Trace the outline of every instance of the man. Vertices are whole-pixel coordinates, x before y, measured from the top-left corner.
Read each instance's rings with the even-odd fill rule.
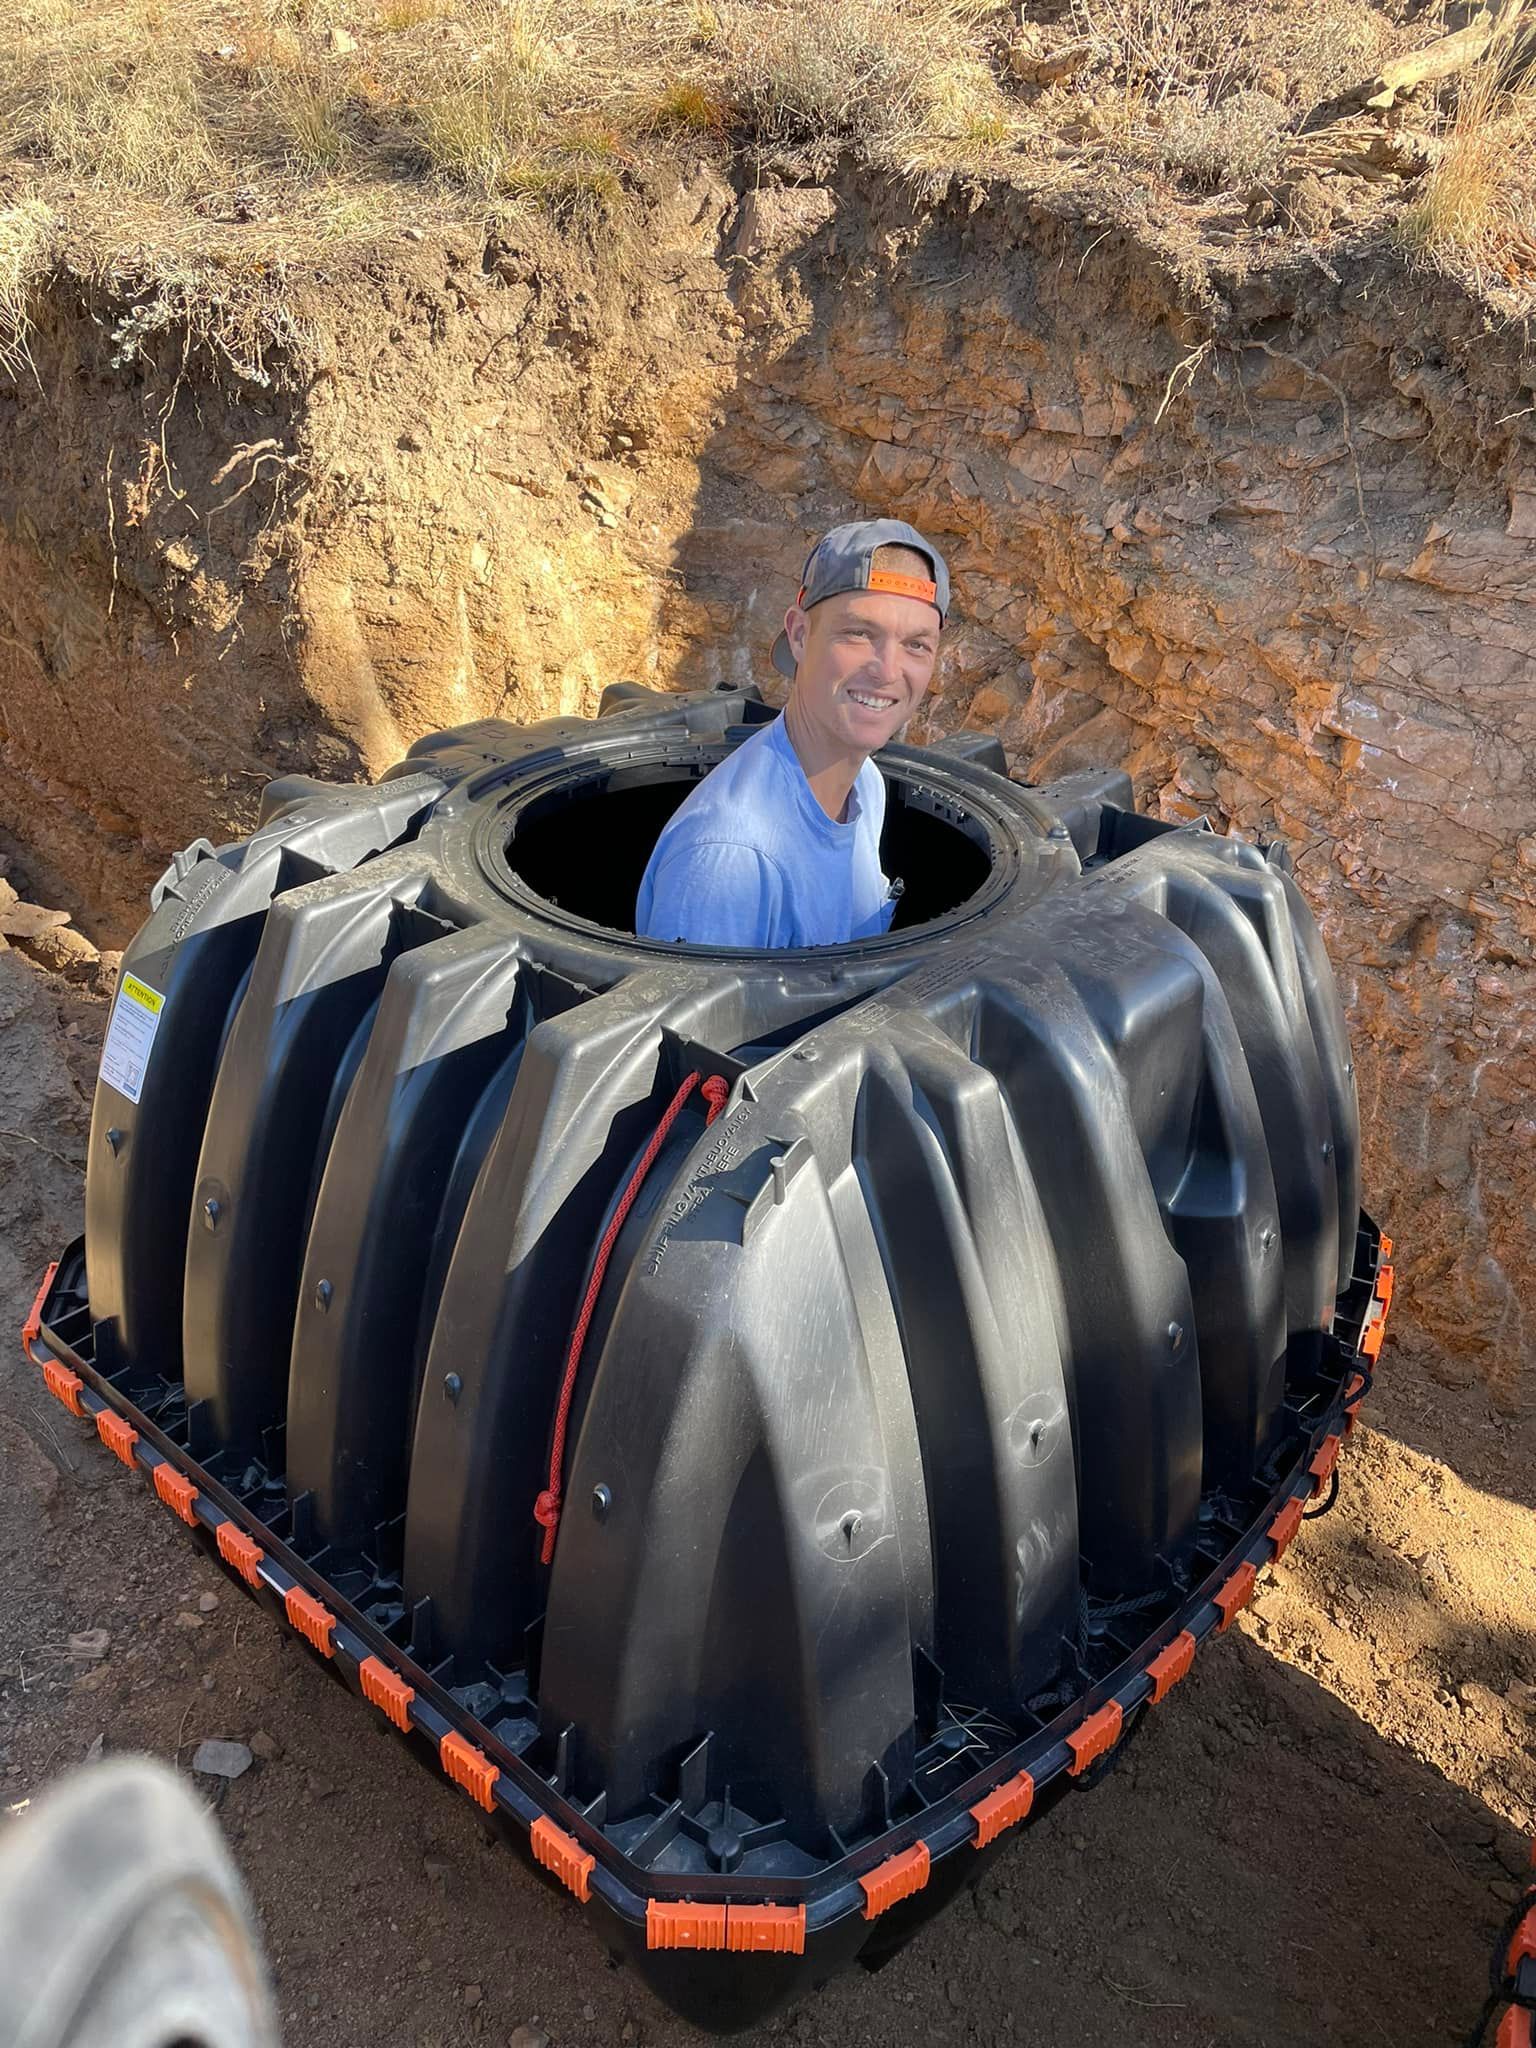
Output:
[[[826,534],[808,556],[798,597],[772,650],[773,665],[794,682],[784,713],[743,743],[693,791],[662,832],[641,881],[636,930],[647,937],[736,949],[834,945],[884,932],[896,903],[878,859],[886,793],[871,756],[907,724],[931,684],[949,601],[949,572],[939,552],[912,526],[892,519],[842,525]]]

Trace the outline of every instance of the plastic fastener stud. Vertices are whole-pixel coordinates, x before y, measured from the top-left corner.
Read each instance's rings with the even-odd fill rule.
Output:
[[[487,1812],[494,1809],[494,1787],[501,1771],[480,1750],[457,1732],[451,1731],[441,1738],[439,1746],[440,1763],[449,1779],[460,1786]]]
[[[161,1501],[190,1526],[196,1526],[195,1502],[198,1498],[198,1489],[182,1474],[167,1462],[163,1461],[153,1468],[153,1484]]]
[[[1225,1632],[1241,1609],[1251,1600],[1257,1579],[1257,1568],[1251,1563],[1244,1563],[1236,1569],[1213,1597],[1221,1616],[1217,1632]]]
[[[215,1532],[216,1545],[221,1556],[253,1590],[260,1585],[259,1567],[265,1554],[258,1544],[231,1519],[227,1519],[219,1524]]]
[[[1299,1531],[1303,1517],[1303,1501],[1299,1498],[1293,1498],[1282,1507],[1268,1527],[1267,1534],[1276,1545],[1274,1562],[1278,1563]]]
[[[551,1872],[584,1904],[590,1898],[590,1876],[595,1864],[595,1856],[582,1850],[574,1838],[560,1829],[545,1815],[534,1821],[530,1833],[531,1848],[536,1861]],[[445,1743],[459,1738],[444,1738]]]
[[[1186,1676],[1192,1667],[1196,1650],[1196,1639],[1190,1631],[1182,1630],[1147,1666],[1148,1675],[1152,1682],[1151,1703],[1160,1703],[1180,1680]]]
[[[1122,1732],[1123,1714],[1119,1701],[1111,1700],[1067,1734],[1066,1740],[1074,1759],[1068,1767],[1069,1776],[1078,1776],[1089,1764],[1114,1747]]]
[[[359,1678],[364,1696],[373,1704],[402,1732],[409,1732],[411,1726],[410,1703],[415,1697],[415,1689],[376,1657],[370,1655],[359,1664]]]
[[[807,1910],[804,1905],[789,1907],[766,1905],[731,1905],[726,1910],[726,1948],[738,1952],[804,1954]]]
[[[981,1849],[1004,1831],[1026,1818],[1032,1806],[1035,1787],[1032,1777],[1026,1770],[1003,1782],[969,1810],[976,1823],[975,1848]]]
[[[727,1946],[727,1906],[664,1901],[652,1899],[647,1903],[646,1932],[648,1948],[666,1950],[721,1950]]]
[[[95,1419],[98,1436],[126,1467],[132,1469],[135,1463],[133,1446],[139,1441],[139,1433],[124,1419],[107,1407],[97,1411]]]
[[[302,1588],[296,1585],[287,1589],[284,1595],[285,1611],[291,1626],[327,1658],[334,1656],[334,1642],[335,1616],[317,1599]]]
[[[83,1418],[87,1414],[79,1398],[85,1384],[77,1373],[52,1358],[43,1358],[40,1367],[45,1384],[54,1397],[75,1416]]]
[[[926,1843],[919,1842],[910,1849],[893,1856],[858,1880],[865,1894],[864,1918],[873,1919],[926,1885],[930,1872],[930,1855]]]
[[[30,1363],[41,1366],[43,1362],[36,1357],[31,1348],[41,1332],[42,1310],[58,1269],[58,1261],[49,1263],[23,1324],[21,1335],[22,1347]]]
[[[1322,1493],[1334,1470],[1343,1437],[1336,1433],[1327,1437],[1307,1468],[1314,1481],[1313,1490],[1314,1497]]]

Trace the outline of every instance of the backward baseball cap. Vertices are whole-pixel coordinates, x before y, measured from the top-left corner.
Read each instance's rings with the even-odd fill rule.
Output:
[[[827,532],[812,549],[803,570],[797,605],[806,610],[828,597],[848,591],[872,590],[917,598],[934,606],[943,625],[951,602],[948,567],[937,549],[910,524],[898,520],[882,519],[844,524]],[[874,556],[879,549],[894,546],[912,550],[929,560],[932,580],[874,568]],[[781,631],[772,647],[772,661],[778,672],[793,680],[797,665],[785,634]]]

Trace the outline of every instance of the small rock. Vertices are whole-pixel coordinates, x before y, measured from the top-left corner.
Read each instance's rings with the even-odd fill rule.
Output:
[[[123,956],[121,950],[106,950],[99,953],[94,985],[97,994],[109,997],[115,993]]]
[[[461,1995],[464,2006],[473,2008],[481,2003],[483,1996],[482,1986],[476,1982],[463,1986]]]
[[[215,1612],[219,1605],[218,1595],[211,1590],[202,1592],[198,1599],[198,1606],[199,1612],[205,1615]]]
[[[421,452],[425,445],[425,428],[407,428],[398,435],[396,444],[399,449],[405,452]]]
[[[169,543],[163,550],[162,559],[167,566],[181,574],[192,574],[199,566],[199,557],[195,549],[184,539],[178,539]]]
[[[67,926],[60,925],[41,930],[33,937],[15,939],[17,946],[38,964],[53,972],[62,973],[93,974],[98,965],[99,957],[95,947],[84,935]]]
[[[46,931],[67,926],[70,922],[70,913],[60,910],[48,909],[32,903],[16,900],[8,906],[0,907],[0,933],[15,940],[31,940]]]
[[[275,1761],[284,1754],[283,1745],[267,1731],[259,1729],[251,1735],[249,1746],[254,1756],[265,1762]]]
[[[583,2005],[582,2013],[583,2019],[589,2023],[595,2020],[596,2015],[594,2006],[589,2003]]]
[[[210,1672],[204,1674],[201,1681],[202,1689],[206,1692],[211,1692],[215,1689],[216,1679],[214,1673]]]
[[[110,1635],[106,1629],[94,1628],[69,1635],[67,1646],[71,1662],[86,1664],[98,1662],[107,1655],[110,1644]]]
[[[314,1773],[307,1773],[306,1778],[306,1785],[310,1796],[315,1799],[325,1799],[336,1795],[337,1788],[334,1783]]]
[[[85,1752],[84,1761],[88,1763],[99,1760],[104,1752],[104,1733],[99,1732],[93,1739]]]
[[[423,1873],[429,1880],[445,1885],[452,1873],[452,1866],[446,1859],[435,1857],[428,1857],[423,1859]]]
[[[354,53],[358,47],[355,37],[345,29],[337,25],[332,25],[329,35],[330,48],[333,54],[344,55]]]
[[[200,1742],[192,1760],[192,1768],[197,1773],[228,1779],[238,1778],[249,1768],[253,1760],[252,1750],[245,1744],[229,1740],[209,1738]]]
[[[620,2039],[623,2044],[632,2044],[638,2039],[638,2030],[635,2023],[631,2020],[626,2020],[622,2025]]]
[[[406,227],[402,232],[404,239],[414,243],[422,243],[425,239],[425,231],[418,227]]]
[[[188,1631],[201,1629],[204,1625],[201,1616],[189,1611],[179,1611],[175,1618],[175,1626]]]
[[[515,2029],[508,2039],[508,2048],[550,2048],[550,2036],[540,2028],[525,2024]]]

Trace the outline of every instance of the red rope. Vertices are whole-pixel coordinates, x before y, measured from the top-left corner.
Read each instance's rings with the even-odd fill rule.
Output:
[[[566,1431],[583,1349],[614,1245],[646,1177],[684,1105],[700,1081],[709,1107],[705,1126],[712,1124],[725,1105],[729,1086],[721,1076],[702,1077],[696,1070],[687,1077],[666,1109],[619,1202],[597,1251],[589,1283],[573,1332],[554,1421],[548,1487],[540,1493],[534,1507],[534,1518],[544,1531],[540,1561],[547,1566],[552,1560],[556,1534],[563,1504],[562,1481]]]

